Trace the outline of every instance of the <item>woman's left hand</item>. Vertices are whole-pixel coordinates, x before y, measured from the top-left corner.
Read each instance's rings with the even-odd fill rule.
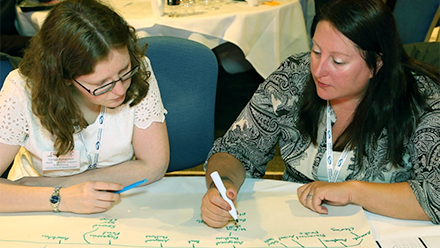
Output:
[[[328,209],[321,204],[326,203],[332,205],[340,206],[345,205],[352,203],[352,198],[349,183],[351,182],[344,182],[332,183],[320,181],[316,181],[305,185],[298,188],[297,193],[299,200],[301,204],[310,209],[318,213],[323,214],[328,214]]]

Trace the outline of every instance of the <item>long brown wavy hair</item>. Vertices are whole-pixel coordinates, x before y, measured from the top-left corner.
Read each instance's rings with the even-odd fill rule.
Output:
[[[73,135],[76,131],[74,126],[78,126],[80,131],[88,125],[79,107],[74,100],[73,94],[76,90],[71,82],[73,78],[92,73],[97,63],[107,58],[111,50],[128,48],[132,65],[140,63],[140,70],[135,74],[127,91],[124,104],[129,103],[131,107],[137,104],[146,96],[149,86],[147,80],[150,74],[144,61],[144,50],[138,47],[134,28],[128,25],[125,20],[109,7],[95,0],[64,0],[51,10],[37,35],[33,37],[30,44],[19,67],[21,74],[26,78],[27,88],[30,92],[33,112],[39,119],[43,127],[47,129],[54,137],[54,148],[57,152],[57,156],[65,154],[74,149],[74,140]]]

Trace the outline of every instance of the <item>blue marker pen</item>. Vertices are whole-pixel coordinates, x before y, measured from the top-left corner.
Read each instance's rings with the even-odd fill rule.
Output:
[[[139,181],[124,187],[124,188],[118,191],[113,192],[115,193],[121,193],[133,188],[134,188],[147,182],[147,179],[142,179],[144,180]]]

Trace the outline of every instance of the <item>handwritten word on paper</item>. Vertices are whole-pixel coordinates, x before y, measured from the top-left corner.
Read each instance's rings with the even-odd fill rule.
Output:
[[[294,194],[278,193],[262,193],[254,192],[240,194],[237,204],[239,223],[232,221],[225,227],[216,229],[207,226],[201,218],[200,205],[201,194],[135,194],[122,199],[121,203],[105,213],[87,215],[42,213],[22,214],[0,214],[0,247],[51,248],[93,248],[161,248],[201,248],[214,247],[229,248],[250,247],[257,248],[270,247],[275,248],[282,247],[341,248],[353,247],[376,248],[367,220],[361,208],[356,206],[336,207],[329,206],[329,215],[320,215],[305,208],[299,203]],[[128,197],[137,197],[130,201]]]

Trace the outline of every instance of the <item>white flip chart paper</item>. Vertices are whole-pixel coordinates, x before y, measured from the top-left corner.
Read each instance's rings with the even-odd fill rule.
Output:
[[[217,229],[208,227],[202,220],[200,206],[204,193],[165,193],[149,192],[148,187],[125,192],[121,201],[109,211],[99,214],[82,215],[66,213],[32,213],[0,214],[0,247],[53,248],[81,247],[117,248],[121,247],[146,248],[160,247],[181,248],[229,247],[233,248],[246,247],[258,248],[267,247],[284,247],[337,248],[355,247],[376,248],[375,242],[363,210],[359,206],[329,207],[329,215],[321,215],[304,208],[297,199],[296,192],[240,192],[236,206],[239,213],[239,223],[235,226],[233,222],[225,227]]]

